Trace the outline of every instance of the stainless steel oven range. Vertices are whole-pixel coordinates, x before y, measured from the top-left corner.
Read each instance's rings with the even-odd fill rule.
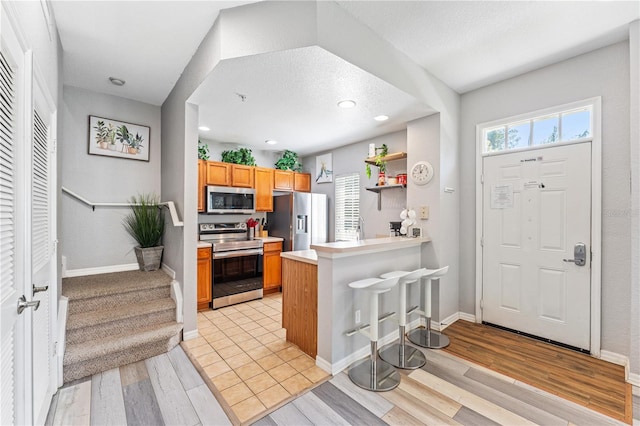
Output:
[[[263,297],[263,241],[259,239],[250,240],[246,223],[219,223],[217,224],[199,224],[199,239],[212,243],[212,308],[214,309]]]

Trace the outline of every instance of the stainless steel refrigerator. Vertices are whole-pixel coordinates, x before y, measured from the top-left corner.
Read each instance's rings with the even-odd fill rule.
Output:
[[[328,242],[328,206],[326,194],[302,193],[297,192],[281,195],[274,195],[274,211],[267,214],[268,231],[270,236],[280,237],[284,239],[283,250],[288,251],[305,250],[309,249],[311,244]]]

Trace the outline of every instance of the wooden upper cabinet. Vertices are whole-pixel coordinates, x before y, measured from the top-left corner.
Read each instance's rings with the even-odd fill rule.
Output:
[[[231,186],[231,164],[227,163],[218,162],[210,161],[206,161],[206,181],[207,185],[227,186]]]
[[[292,191],[294,187],[294,172],[290,171],[283,170],[279,170],[275,169],[274,172],[274,189],[284,191]]]
[[[205,211],[205,188],[207,179],[206,178],[207,176],[206,161],[202,160],[198,160],[198,211],[201,212]]]
[[[311,192],[311,175],[308,173],[304,173],[294,172],[294,190],[302,192]]]
[[[256,167],[255,172],[256,206],[256,211],[271,212],[273,211],[273,198],[274,176],[274,169],[260,167]]]
[[[245,165],[231,164],[231,186],[236,187],[254,188],[254,167]]]

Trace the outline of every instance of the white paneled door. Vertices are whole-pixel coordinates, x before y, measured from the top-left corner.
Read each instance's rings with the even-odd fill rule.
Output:
[[[482,317],[484,321],[586,350],[590,350],[591,186],[591,143],[557,146],[528,151],[488,156],[483,159],[483,254]]]

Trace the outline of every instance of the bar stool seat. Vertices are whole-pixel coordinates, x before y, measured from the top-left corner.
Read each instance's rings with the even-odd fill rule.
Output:
[[[399,343],[394,343],[381,349],[379,353],[380,358],[394,366],[403,369],[416,369],[421,367],[426,364],[426,359],[423,353],[419,350],[405,344],[405,331],[407,316],[407,302],[406,291],[407,285],[418,282],[422,276],[424,276],[427,270],[423,268],[413,271],[394,271],[380,275],[382,279],[393,278],[399,278],[399,299],[398,316],[397,316],[399,327]]]
[[[425,319],[425,329],[415,329],[408,333],[407,338],[413,343],[418,346],[433,349],[440,349],[449,345],[450,341],[447,336],[436,331],[431,330],[431,279],[438,279],[448,273],[449,265],[438,269],[427,269],[422,278],[426,278],[424,288],[424,311],[422,313]]]
[[[379,294],[387,292],[398,283],[398,278],[381,279],[379,278],[367,278],[349,283],[349,287],[358,290],[367,292],[369,295],[369,309],[370,313],[369,334],[371,349],[370,358],[359,362],[349,369],[348,375],[352,382],[361,388],[373,391],[388,391],[397,387],[400,382],[400,376],[397,370],[390,364],[382,360],[378,359],[377,349],[378,333],[378,308],[379,302],[378,298]]]

